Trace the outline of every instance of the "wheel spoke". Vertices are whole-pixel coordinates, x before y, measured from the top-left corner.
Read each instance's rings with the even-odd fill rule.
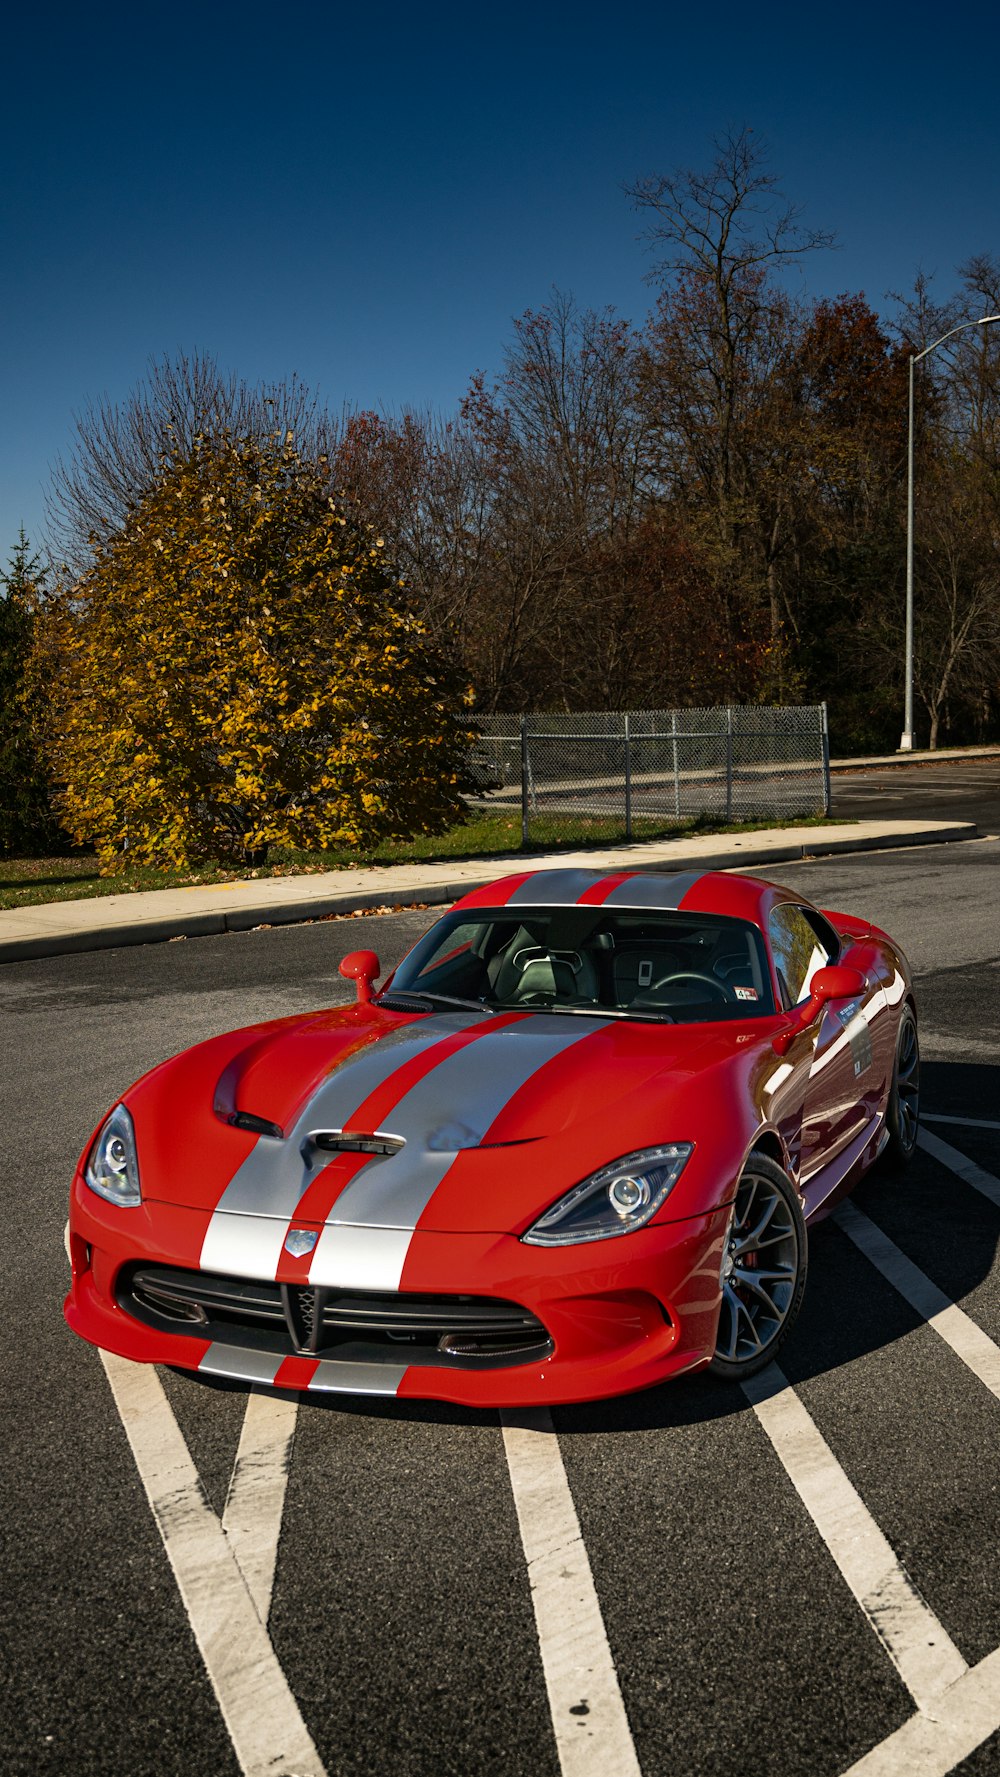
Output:
[[[729,1238],[723,1272],[717,1354],[721,1360],[737,1366],[754,1362],[777,1340],[796,1298],[795,1286],[801,1260],[799,1232],[794,1219],[794,1207],[768,1174],[748,1167],[739,1183],[733,1227]],[[762,1264],[759,1255],[766,1251],[767,1256]]]
[[[782,1244],[792,1237],[792,1230],[790,1226],[775,1234],[768,1239],[757,1243],[751,1250],[755,1252],[763,1251],[770,1247]],[[734,1256],[738,1258],[742,1256],[742,1252],[735,1251]]]
[[[745,1269],[738,1266],[734,1267],[733,1276],[743,1283],[753,1286],[769,1282],[787,1282],[794,1278],[795,1272],[794,1264],[790,1264],[773,1270]]]
[[[770,1223],[778,1207],[778,1198],[771,1196],[763,1213],[753,1229],[740,1235],[733,1248],[735,1254],[756,1250],[760,1243],[760,1238]],[[741,1226],[745,1228],[748,1215]]]
[[[747,1327],[752,1337],[756,1350],[762,1349],[763,1343],[759,1335],[754,1319],[747,1306],[737,1295],[736,1300],[740,1311],[745,1319]]]
[[[746,1229],[749,1222],[757,1189],[758,1179],[752,1175],[746,1182],[748,1186],[748,1193],[743,1204],[737,1203],[737,1232],[740,1233]]]
[[[723,1289],[724,1308],[728,1310],[729,1318],[729,1339],[724,1353],[725,1357],[731,1361],[735,1361],[738,1336],[738,1315],[739,1301],[728,1282]]]

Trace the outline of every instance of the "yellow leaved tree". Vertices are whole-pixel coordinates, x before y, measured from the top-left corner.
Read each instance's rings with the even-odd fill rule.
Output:
[[[462,713],[469,694],[438,654],[383,563],[381,540],[350,527],[327,492],[324,464],[303,461],[290,438],[223,437],[206,438],[170,463],[110,540],[92,540],[93,562],[80,579],[50,600],[38,642],[36,670],[49,687],[48,751],[62,820],[76,842],[93,844],[107,872],[128,860],[180,864],[211,857],[246,862],[276,843],[315,849],[439,831],[463,812],[460,794],[470,735]]]

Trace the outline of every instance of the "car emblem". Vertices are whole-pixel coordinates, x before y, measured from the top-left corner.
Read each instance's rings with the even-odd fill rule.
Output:
[[[318,1237],[318,1232],[304,1229],[291,1229],[285,1238],[284,1247],[292,1256],[300,1257],[312,1251],[316,1244]]]

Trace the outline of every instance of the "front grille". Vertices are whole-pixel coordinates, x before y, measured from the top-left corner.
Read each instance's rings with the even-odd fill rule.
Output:
[[[213,1273],[142,1264],[126,1268],[119,1276],[117,1302],[128,1314],[157,1329],[220,1340],[283,1355],[303,1354],[354,1361],[398,1362],[407,1357],[416,1364],[458,1368],[489,1368],[545,1359],[552,1354],[553,1344],[542,1322],[518,1304],[496,1298],[406,1293],[364,1293],[246,1280]]]

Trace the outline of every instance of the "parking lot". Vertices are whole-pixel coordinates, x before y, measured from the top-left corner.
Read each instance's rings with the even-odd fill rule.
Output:
[[[134,1076],[177,1049],[222,1029],[349,998],[336,964],[347,950],[370,944],[389,967],[434,915],[412,912],[11,964],[0,969],[0,1102],[7,1160],[3,1481],[4,1661],[0,1768],[15,1773],[397,1777],[522,1773],[527,1777],[703,1777],[731,1771],[837,1777],[994,1777],[1000,1770],[1000,1481],[995,1460],[1000,1419],[1000,840],[781,866],[774,872],[820,905],[873,917],[905,946],[916,973],[923,1051],[924,1145],[903,1177],[876,1168],[845,1209],[813,1232],[806,1306],[780,1364],[743,1390],[696,1377],[645,1394],[584,1407],[502,1416],[362,1397],[302,1401],[103,1359],[63,1327],[65,1199],[74,1158],[101,1113]]]

